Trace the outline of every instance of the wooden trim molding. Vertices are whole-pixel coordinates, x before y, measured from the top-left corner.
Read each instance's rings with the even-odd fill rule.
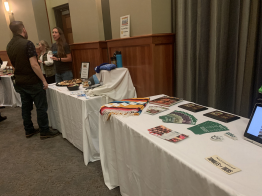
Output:
[[[75,79],[80,77],[81,63],[84,62],[90,62],[89,73],[89,77],[95,74],[95,72],[94,68],[99,65],[103,63],[107,63],[109,62],[108,55],[107,46],[107,42],[105,41],[100,41],[96,42],[76,43],[70,45],[73,63],[72,62],[73,66],[72,68]]]
[[[108,51],[110,58],[114,53],[116,51],[121,51],[122,57],[123,67],[128,68],[134,85],[136,89],[138,97],[144,97],[161,94],[164,94],[172,96],[174,95],[174,54],[175,34],[170,33],[166,34],[159,34],[139,36],[129,38],[109,40],[107,42]]]

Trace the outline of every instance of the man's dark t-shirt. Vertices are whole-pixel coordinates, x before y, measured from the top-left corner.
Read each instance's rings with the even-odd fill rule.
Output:
[[[38,55],[37,54],[34,44],[30,41],[28,41],[26,51],[27,49],[27,53],[28,59],[29,59],[34,56],[36,56],[36,59]]]
[[[37,75],[35,73],[32,68],[29,60],[30,58],[36,56],[37,58],[37,55],[34,44],[30,41],[24,38],[23,36],[19,35],[14,35],[10,42],[8,43],[7,48],[7,53],[12,64],[15,68],[15,70],[14,74],[16,78],[16,84],[19,85],[30,85],[40,83],[41,81]]]
[[[54,61],[54,64],[56,69],[56,73],[61,74],[67,71],[71,71],[72,69],[72,62],[66,62]],[[52,51],[53,55],[57,56],[55,57],[61,58],[58,55],[57,49],[57,45],[55,42],[52,46]],[[69,54],[71,53],[69,45],[66,43],[65,42],[64,47],[65,54]]]

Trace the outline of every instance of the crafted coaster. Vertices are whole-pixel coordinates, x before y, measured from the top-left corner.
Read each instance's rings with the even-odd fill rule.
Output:
[[[238,140],[238,138],[232,133],[228,132],[227,131],[224,135],[234,140]]]
[[[209,109],[208,108],[197,104],[191,103],[186,104],[177,106],[179,107],[193,112],[197,112],[205,110]]]
[[[167,110],[169,109],[164,107],[158,106],[149,106],[145,113],[147,114],[154,115]]]
[[[217,136],[215,135],[210,138],[210,139],[214,141],[223,141],[224,140],[223,136]]]
[[[215,111],[204,114],[203,115],[217,120],[228,123],[229,122],[239,119],[241,118],[239,117],[238,116],[227,113],[217,110]]]
[[[181,102],[182,101],[184,100],[181,98],[174,97],[164,96],[165,97],[161,97],[151,101],[148,102],[151,104],[153,104],[166,107],[169,107],[176,104]]]

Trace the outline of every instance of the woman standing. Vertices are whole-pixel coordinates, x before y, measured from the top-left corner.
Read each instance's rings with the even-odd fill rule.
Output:
[[[52,56],[52,58],[54,61],[56,72],[55,78],[56,82],[60,82],[65,80],[69,80],[73,79],[72,68],[72,60],[70,48],[68,44],[66,43],[64,35],[62,30],[58,27],[54,27],[52,31],[53,38],[57,42],[52,45],[53,58]]]
[[[38,62],[40,63],[41,69],[46,80],[48,84],[55,83],[55,70],[53,62],[52,58],[51,60],[52,55],[52,51],[51,51],[49,46],[47,42],[43,40],[42,39],[39,43],[40,55]]]

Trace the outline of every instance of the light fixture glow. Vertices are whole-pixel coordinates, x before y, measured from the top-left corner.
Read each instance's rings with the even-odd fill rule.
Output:
[[[8,2],[4,2],[5,8],[8,13],[9,11],[9,6]]]

